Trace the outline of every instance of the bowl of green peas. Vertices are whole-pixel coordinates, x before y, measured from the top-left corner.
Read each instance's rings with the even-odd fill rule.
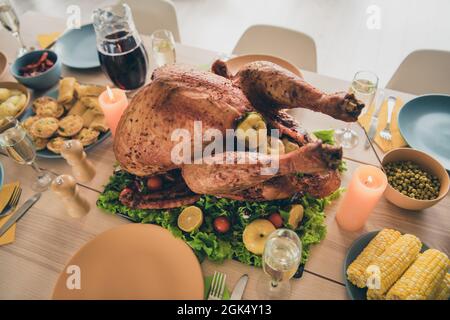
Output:
[[[436,204],[446,196],[449,190],[450,181],[448,173],[442,165],[436,159],[425,153],[414,149],[406,148],[398,148],[387,153],[382,160],[383,168],[386,174],[388,181],[388,185],[385,191],[384,195],[388,201],[401,208],[409,210],[422,210],[430,207]]]

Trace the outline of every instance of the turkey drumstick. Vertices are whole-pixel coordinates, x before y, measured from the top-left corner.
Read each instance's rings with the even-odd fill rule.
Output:
[[[303,79],[273,63],[262,61],[253,62],[243,66],[235,76],[231,75],[223,61],[217,60],[212,67],[212,71],[222,76],[231,78],[234,84],[240,87],[249,100],[251,101],[255,108],[263,109],[267,112],[271,109],[305,108],[326,114],[334,118],[348,122],[352,122],[356,121],[365,105],[357,100],[353,94],[342,92],[331,94],[326,94],[304,81]]]

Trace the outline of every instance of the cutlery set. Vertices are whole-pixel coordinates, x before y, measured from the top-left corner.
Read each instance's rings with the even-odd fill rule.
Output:
[[[387,100],[387,105],[388,109],[387,112],[387,122],[385,127],[379,134],[381,138],[387,141],[391,141],[392,139],[391,127],[391,123],[393,111],[397,101],[396,97],[390,95]],[[380,102],[376,108],[372,117],[369,128],[368,132],[368,136],[371,141],[375,137],[378,125],[380,111],[381,111],[384,99],[384,93],[380,93],[380,97],[379,98]],[[366,140],[365,147],[367,150],[370,146],[369,140]]]
[[[224,294],[226,284],[226,274],[216,271],[213,276],[208,297],[208,300],[223,300]],[[230,296],[230,300],[241,300],[248,280],[248,275],[244,274],[238,281],[235,286]]]

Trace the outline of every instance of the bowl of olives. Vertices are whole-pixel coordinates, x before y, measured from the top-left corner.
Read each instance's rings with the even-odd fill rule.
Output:
[[[384,195],[388,201],[401,208],[409,210],[422,210],[430,207],[436,204],[446,196],[449,190],[450,180],[447,172],[443,166],[437,160],[425,153],[414,149],[406,148],[399,148],[391,151],[386,154],[383,159],[382,164],[388,180],[388,185],[385,191]]]

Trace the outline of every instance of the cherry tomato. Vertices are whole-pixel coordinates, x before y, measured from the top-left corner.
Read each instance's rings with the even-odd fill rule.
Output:
[[[270,215],[268,219],[276,228],[281,228],[283,225],[283,220],[280,214],[278,213],[274,213]]]
[[[158,190],[162,188],[163,181],[162,180],[160,177],[154,176],[156,177],[152,177],[148,178],[146,183],[149,190]]]
[[[226,217],[222,216],[216,218],[213,223],[214,227],[215,230],[220,233],[226,233],[230,228],[230,223],[228,219]]]

